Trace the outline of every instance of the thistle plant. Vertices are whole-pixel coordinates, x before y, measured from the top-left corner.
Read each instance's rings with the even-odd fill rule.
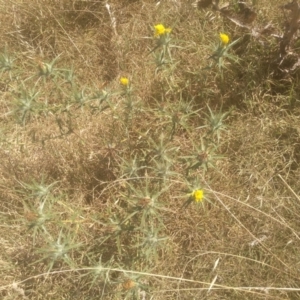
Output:
[[[221,72],[224,68],[226,59],[233,60],[231,61],[238,62],[238,57],[230,53],[231,48],[239,42],[239,39],[236,40],[230,43],[230,38],[227,34],[223,33],[219,33],[219,42],[214,52],[210,57],[210,58],[214,60],[215,64],[217,64]]]
[[[90,106],[91,109],[96,110],[102,111],[108,108],[110,108],[109,107],[108,103],[110,98],[112,95],[108,90],[102,89],[104,90],[96,90],[91,97],[90,96],[91,101],[96,101],[97,103],[97,105],[96,106],[92,104]],[[106,105],[103,104],[105,103]]]
[[[40,183],[35,180],[32,181],[32,183],[27,183],[23,182],[19,183],[22,185],[23,189],[22,193],[28,193],[27,198],[31,199],[35,199],[42,200],[47,199],[51,194],[53,187],[58,183],[57,181],[52,183],[48,185],[44,182],[45,180],[43,176]]]
[[[31,183],[21,183],[23,189],[18,192],[22,195],[26,221],[28,228],[33,230],[33,242],[35,245],[35,239],[38,232],[42,232],[40,233],[43,234],[49,235],[49,234],[46,228],[46,222],[47,222],[54,218],[54,214],[52,212],[52,205],[55,199],[53,196],[52,191],[53,187],[57,182],[47,185],[44,183],[44,179],[42,179],[41,183],[34,181]]]
[[[80,108],[83,108],[90,100],[88,96],[87,96],[85,92],[85,88],[81,89],[82,90],[77,90],[76,86],[73,91],[73,96],[75,104],[78,104]]]
[[[164,188],[166,184],[169,177],[176,174],[171,169],[176,155],[180,147],[174,147],[170,146],[170,141],[166,138],[164,134],[161,134],[157,143],[151,137],[148,142],[149,147],[148,148],[148,152],[145,156],[145,160],[148,166],[148,170],[153,170],[153,173],[157,179],[154,181],[158,182],[159,188],[160,189]]]
[[[223,131],[226,131],[226,126],[224,123],[224,121],[231,112],[231,110],[227,111],[229,112],[222,113],[222,109],[221,107],[218,113],[213,113],[213,112],[209,106],[207,105],[209,112],[209,114],[205,114],[207,118],[207,125],[204,127],[208,127],[209,131],[208,130],[207,136],[209,136],[210,135],[213,139],[215,135],[217,138],[217,143],[219,144],[220,139],[222,130]]]
[[[118,252],[120,256],[122,253],[122,233],[125,236],[129,234],[127,233],[134,230],[134,227],[132,225],[131,220],[138,212],[139,211],[134,211],[132,212],[127,214],[126,216],[122,217],[116,214],[108,220],[110,222],[107,222],[103,223],[98,221],[97,222],[103,225],[102,232],[105,234],[98,239],[101,244],[105,243],[106,241],[110,241],[110,245],[112,243],[117,246]]]
[[[139,159],[138,158],[137,154],[135,154],[135,156],[131,159],[127,159],[127,160],[122,157],[120,157],[121,161],[122,161],[120,165],[121,173],[122,174],[121,177],[124,178],[131,178],[136,177],[136,179],[139,175],[139,171],[145,168],[142,164],[141,160]]]
[[[154,164],[153,168],[155,176],[159,178],[160,178],[159,185],[159,187],[160,189],[165,187],[169,178],[173,176],[178,175],[176,172],[172,171],[172,169],[173,163],[170,161],[161,161],[153,160],[153,164]]]
[[[156,182],[151,182],[147,175],[146,177],[145,182],[145,188],[136,188],[131,184],[128,183],[128,195],[122,195],[132,207],[134,212],[139,212],[140,218],[140,228],[147,229],[149,224],[157,223],[157,220],[160,224],[164,224],[160,216],[160,211],[164,209],[164,205],[159,200],[159,198],[168,188],[156,190]]]
[[[48,268],[47,272],[49,273],[53,267],[56,262],[62,262],[66,263],[69,267],[74,268],[74,263],[70,255],[74,249],[78,249],[83,244],[74,242],[75,237],[70,234],[64,234],[62,229],[60,231],[56,241],[48,237],[47,246],[44,248],[40,248],[36,250],[37,253],[42,255],[43,257],[39,260],[33,263],[34,264],[44,260],[48,261]]]
[[[46,198],[44,201],[39,204],[37,208],[30,204],[24,204],[26,212],[24,216],[25,216],[26,222],[29,230],[33,230],[33,245],[35,245],[36,239],[37,234],[40,233],[43,235],[49,235],[49,233],[46,227],[46,223],[51,220],[54,219],[54,215],[52,212],[52,203],[47,203],[47,208],[46,205]]]
[[[191,191],[191,192],[187,194],[188,199],[186,201],[182,206],[182,208],[186,208],[188,206],[193,202],[197,204],[203,203],[204,199],[205,192],[204,191],[202,188],[197,188]]]
[[[106,262],[104,263],[102,260],[102,256],[101,254],[96,263],[95,264],[94,259],[93,257],[93,261],[91,261],[92,269],[86,274],[82,276],[87,276],[92,277],[92,281],[89,283],[90,287],[89,289],[90,289],[94,286],[96,282],[104,282],[104,284],[110,283],[111,282],[110,269],[113,263],[114,259],[114,257],[113,257]]]
[[[38,112],[40,107],[38,103],[37,104],[36,99],[39,93],[38,91],[27,89],[23,86],[23,87],[19,95],[16,99],[14,103],[14,107],[15,107],[13,111],[17,118],[24,127],[26,123],[26,122],[31,116],[33,113],[37,113]]]
[[[172,62],[172,58],[171,54],[170,49],[173,45],[170,45],[171,38],[170,34],[172,30],[171,28],[167,28],[162,24],[158,24],[154,26],[154,38],[156,41],[156,46],[151,50],[149,54],[153,52],[155,53],[155,61],[157,66],[156,71],[160,70],[163,66]],[[155,51],[159,49],[162,51],[158,52]]]
[[[162,162],[168,162],[172,161],[171,154],[178,150],[178,147],[169,147],[169,140],[167,139],[166,138],[164,134],[161,134],[159,138],[159,142],[157,144],[151,137],[149,140],[149,152],[146,157],[150,157],[152,158],[148,161],[151,163],[151,161],[155,159],[156,160]]]
[[[120,80],[120,84],[122,88],[121,94],[125,96],[125,100],[124,105],[125,105],[125,109],[124,113],[125,117],[124,119],[122,118],[125,124],[127,132],[130,126],[131,127],[132,121],[131,123],[133,116],[133,112],[135,108],[135,104],[134,100],[132,96],[132,90],[131,81],[126,77],[121,77]]]
[[[38,72],[39,70],[38,76],[43,77],[47,77],[54,76],[56,75],[56,71],[58,71],[58,70],[54,68],[54,65],[58,59],[60,55],[59,55],[55,58],[49,63],[39,61],[38,64]]]
[[[161,47],[165,48],[166,51],[171,40],[170,35],[170,34],[172,30],[171,28],[167,28],[162,24],[158,24],[154,26],[154,37],[156,40],[157,45],[152,49],[150,53]]]
[[[178,104],[176,105],[171,118],[172,121],[171,138],[172,139],[178,127],[184,128],[188,133],[190,129],[189,122],[190,121],[192,116],[196,114],[200,109],[198,110],[194,110],[192,102],[193,101],[187,102],[182,98],[182,94],[181,92],[179,99]]]
[[[205,201],[206,201],[210,202],[207,191],[203,185],[200,178],[196,175],[191,178],[186,178],[185,183],[186,189],[184,190],[185,194],[181,197],[186,198],[188,199],[183,203],[182,208],[185,208],[191,204],[194,203],[197,205],[201,204],[203,206]]]
[[[153,225],[150,226],[152,227],[142,230],[142,234],[138,239],[140,240],[134,247],[140,248],[140,251],[146,259],[148,261],[152,261],[154,262],[158,260],[158,251],[163,247],[163,243],[170,238],[164,236],[160,236],[160,234],[161,228]]]
[[[190,170],[195,170],[199,168],[202,168],[204,174],[208,171],[209,167],[212,167],[216,169],[215,163],[220,159],[224,157],[223,156],[215,154],[216,150],[217,150],[217,146],[212,144],[209,144],[207,140],[200,138],[200,143],[195,145],[194,146],[194,153],[191,155],[181,157],[187,162],[188,166],[186,168],[186,175],[189,175]]]
[[[146,291],[144,290],[148,290],[148,286],[147,286],[141,282],[142,280],[142,276],[138,274],[126,274],[126,272],[124,272],[124,279],[122,279],[122,288],[125,293],[124,300],[129,299],[139,299],[140,291],[141,290]]]
[[[73,67],[70,69],[63,69],[61,70],[62,76],[65,81],[64,83],[68,83],[69,84],[73,87],[75,83],[75,81],[74,83],[76,77],[74,71]]]
[[[6,48],[3,53],[0,53],[0,73],[8,72],[12,70],[13,68],[13,63],[15,59],[14,59],[8,54]]]
[[[169,135],[169,139],[172,140],[175,134],[181,129],[183,129],[189,133],[191,127],[190,122],[193,116],[197,114],[200,110],[199,108],[198,110],[194,109],[193,101],[186,101],[183,97],[181,92],[177,100],[174,102],[167,101],[162,104],[158,103],[158,109],[155,111],[160,122],[160,126],[168,126]]]

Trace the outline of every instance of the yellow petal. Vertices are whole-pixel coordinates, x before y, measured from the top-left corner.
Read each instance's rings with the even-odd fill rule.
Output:
[[[222,44],[226,46],[229,42],[229,36],[228,35],[224,33],[220,33],[220,39],[222,43]]]
[[[120,84],[124,86],[128,86],[129,84],[129,79],[126,77],[121,77],[120,80]]]

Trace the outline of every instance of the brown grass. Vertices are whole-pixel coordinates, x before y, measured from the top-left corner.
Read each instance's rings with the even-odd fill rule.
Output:
[[[300,295],[299,266],[300,229],[298,209],[300,205],[299,188],[300,138],[298,69],[291,70],[298,56],[297,37],[292,38],[288,56],[280,59],[279,43],[289,11],[279,9],[286,1],[252,1],[257,16],[252,29],[257,31],[270,23],[273,31],[260,37],[235,24],[223,14],[210,8],[197,10],[190,1],[177,0],[159,1],[134,0],[88,1],[0,0],[1,51],[14,59],[12,69],[1,73],[0,88],[1,129],[0,134],[0,221],[0,299],[298,299]],[[172,62],[157,72],[154,56],[148,52],[154,47],[153,26],[159,23],[172,28]],[[206,69],[219,38],[219,32],[229,33],[231,41],[241,39],[229,52],[239,58],[238,62],[227,61],[222,73],[217,68]],[[209,108],[215,115],[228,112],[219,139],[208,130]],[[205,198],[201,204],[193,203],[182,209],[188,193],[203,187]],[[31,109],[23,119],[20,101],[25,94],[38,92]],[[45,63],[51,63],[56,58],[53,76],[38,75]],[[129,77],[132,90],[127,94],[118,82],[121,76]],[[73,68],[75,77],[72,84],[62,75]],[[107,100],[95,100],[95,94],[105,90],[109,95]],[[194,166],[206,153],[212,164]],[[231,13],[238,12],[237,1],[230,0]]]

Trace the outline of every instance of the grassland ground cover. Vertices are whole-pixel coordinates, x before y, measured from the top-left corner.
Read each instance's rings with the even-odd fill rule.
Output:
[[[0,157],[0,298],[5,300],[20,299],[88,299],[160,299],[180,300],[191,299],[300,299],[300,226],[298,208],[300,213],[300,133],[299,36],[300,4],[296,1],[251,1],[127,0],[87,1],[65,0],[0,0]]]

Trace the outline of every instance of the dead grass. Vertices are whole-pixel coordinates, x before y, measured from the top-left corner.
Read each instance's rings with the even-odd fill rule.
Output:
[[[0,134],[0,217],[1,221],[0,286],[1,299],[293,299],[299,298],[299,188],[300,142],[298,68],[293,69],[297,55],[297,36],[291,41],[289,57],[280,58],[279,44],[286,17],[279,7],[287,2],[252,1],[257,16],[251,31],[235,24],[226,14],[209,8],[197,10],[190,1],[80,1],[0,0],[0,15],[2,51],[14,59],[12,69],[1,73],[0,92],[1,127]],[[158,70],[150,50],[154,47],[153,26],[160,23],[171,28],[173,62]],[[240,39],[230,52],[240,58],[238,63],[227,61],[221,75],[217,68],[207,68],[220,32],[228,33],[232,41]],[[219,138],[208,128],[209,107],[216,115],[232,111],[222,122],[226,125]],[[201,188],[205,193],[205,201],[182,208],[188,193]],[[26,114],[21,103],[22,91],[38,92]],[[39,75],[43,67],[57,58],[52,75]],[[121,76],[129,77],[132,90],[126,92],[119,82]],[[272,29],[266,34],[254,34],[270,23]],[[229,8],[238,13],[237,1],[231,0]],[[75,77],[68,81],[67,73],[73,68]],[[104,90],[108,96],[103,101],[99,96]],[[206,171],[205,158],[209,163]]]

